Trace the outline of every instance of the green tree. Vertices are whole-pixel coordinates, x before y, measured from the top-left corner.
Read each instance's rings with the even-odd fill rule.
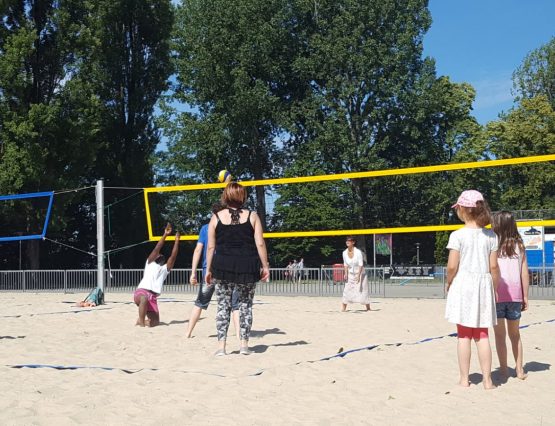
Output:
[[[87,38],[88,32],[82,20],[85,10],[82,2],[74,1],[59,2],[49,1],[37,2],[24,0],[2,2],[0,9],[3,19],[0,26],[0,193],[34,192],[82,185],[91,169],[96,149],[90,138],[89,127],[94,128],[96,115],[93,101],[76,94],[71,80],[77,66],[76,53],[81,47],[80,42]],[[28,232],[39,229],[44,219],[37,214],[31,202],[9,215],[13,225]],[[40,240],[25,242],[27,262],[25,266],[38,269],[40,260]],[[66,223],[65,206],[56,204],[56,209],[60,219],[54,226],[62,227]]]
[[[176,83],[171,101],[187,106],[188,110],[175,115],[175,110],[167,110],[165,125],[169,137],[168,150],[163,167],[171,170],[172,177],[178,177],[180,181],[213,182],[218,170],[226,168],[238,179],[262,179],[278,175],[282,161],[281,142],[289,106],[294,100],[299,88],[292,65],[299,44],[292,28],[295,24],[288,3],[278,0],[263,1],[257,0],[186,0],[178,7],[174,49],[176,53]],[[254,187],[256,208],[265,225],[266,220],[265,187]]]
[[[516,108],[501,116],[500,120],[488,124],[488,137],[492,152],[501,158],[546,154],[555,152],[554,134],[555,86],[555,36],[548,43],[530,52],[513,74],[513,85],[516,91],[516,100],[521,102]],[[555,200],[552,189],[554,180],[554,169],[552,164],[544,163],[535,165],[516,166],[499,176],[501,193],[500,200],[500,208],[523,209],[555,209]]]
[[[170,0],[99,0],[90,3],[90,9],[87,18],[87,25],[92,34],[93,42],[79,70],[79,80],[87,83],[90,94],[98,100],[100,121],[95,137],[99,147],[94,168],[95,178],[104,178],[106,187],[130,187],[134,192],[139,188],[153,185],[153,155],[160,141],[160,134],[154,118],[155,107],[161,95],[168,87],[168,79],[172,71],[170,59],[170,39],[174,16]],[[115,204],[110,212],[110,220],[113,226],[106,247],[113,248],[124,246],[144,240],[147,235],[143,207],[139,197],[135,203]],[[130,265],[142,264],[143,258],[125,250],[114,259],[115,263]],[[112,190],[107,190],[106,203],[114,203],[130,195]],[[138,220],[129,220],[130,216]]]
[[[144,187],[152,184],[152,156],[159,141],[159,134],[153,119],[154,107],[160,95],[167,87],[168,76],[171,72],[169,41],[173,19],[171,1],[45,1],[11,0],[0,5],[4,18],[0,24],[0,187],[2,193],[36,192],[40,190],[63,189],[90,185],[100,177],[105,178],[107,186]],[[89,251],[95,247],[94,200],[89,192],[56,196],[50,231],[63,237],[65,241]],[[131,221],[129,217],[144,217],[141,201],[128,207],[119,205],[110,216],[114,226],[108,246],[119,246],[146,239],[145,220]],[[14,219],[27,221],[27,229],[35,229],[45,217],[38,217],[30,204],[28,210],[13,215]],[[37,268],[39,264],[39,241],[27,242],[28,267]],[[134,256],[127,251],[127,264],[132,264]],[[62,252],[59,247],[51,248],[49,254]],[[106,201],[110,204],[113,193],[107,191]],[[50,267],[57,263],[49,256]],[[63,260],[74,259],[70,254]],[[90,256],[85,262],[92,264]],[[116,197],[124,198],[128,193]]]
[[[529,99],[523,99],[518,107],[503,115],[500,120],[488,123],[487,127],[488,149],[498,158],[507,158],[538,155],[555,154],[555,112],[547,97],[542,95]],[[555,165],[551,163],[539,163],[533,164],[504,167],[496,172],[494,177],[500,193],[499,200],[499,208],[515,210],[542,209],[555,209]]]
[[[477,125],[469,116],[474,91],[467,85],[457,85],[442,77],[436,77],[434,60],[422,57],[422,39],[431,22],[426,1],[396,1],[364,2],[346,1],[297,1],[298,16],[302,18],[300,37],[306,47],[294,64],[302,78],[310,83],[311,93],[294,109],[292,137],[287,144],[295,170],[305,170],[310,174],[316,168],[325,169],[325,173],[340,173],[434,164],[452,160],[457,141],[465,137],[464,132]],[[332,197],[327,205],[342,210],[341,219],[333,225],[341,229],[428,224],[438,222],[438,212],[445,208],[437,198],[438,188],[448,186],[439,174],[407,177],[351,180],[340,204]],[[362,249],[369,246],[362,236],[359,243]],[[310,218],[304,218],[304,226],[312,226]]]
[[[548,100],[552,107],[555,108],[555,36],[549,42],[539,48],[534,50],[527,55],[521,64],[513,74],[513,85],[517,93],[517,100],[533,98],[539,95],[544,95]]]

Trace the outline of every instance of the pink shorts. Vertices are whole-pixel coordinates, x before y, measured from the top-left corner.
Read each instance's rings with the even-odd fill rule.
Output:
[[[474,328],[468,327],[458,324],[457,325],[457,338],[465,338],[477,340],[484,339],[488,338],[488,328]]]
[[[154,312],[159,313],[159,309],[157,303],[157,299],[158,295],[155,293],[145,289],[139,287],[134,293],[134,302],[139,306],[141,296],[145,296],[147,300],[147,312]]]

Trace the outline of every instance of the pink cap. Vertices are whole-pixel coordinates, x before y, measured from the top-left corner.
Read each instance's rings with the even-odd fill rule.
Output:
[[[451,206],[452,209],[458,206],[465,207],[476,207],[478,201],[484,201],[483,195],[479,192],[475,190],[467,190],[462,192],[458,199],[456,203]]]

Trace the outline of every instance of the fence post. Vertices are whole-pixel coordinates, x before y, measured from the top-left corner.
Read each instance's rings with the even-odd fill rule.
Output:
[[[22,271],[22,289],[24,293],[26,290],[26,280],[25,282],[26,271]]]
[[[386,273],[385,266],[382,270],[382,282],[383,294],[383,298],[387,297],[386,296],[385,276]]]
[[[323,277],[322,267],[321,265],[318,271],[318,296],[320,296],[322,295]]]

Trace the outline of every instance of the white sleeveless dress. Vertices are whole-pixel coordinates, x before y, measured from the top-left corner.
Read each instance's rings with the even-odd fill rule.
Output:
[[[460,260],[458,270],[448,293],[445,313],[445,317],[449,322],[473,328],[488,328],[497,324],[495,299],[489,261],[490,253],[498,250],[498,242],[496,234],[490,230],[482,228],[474,229],[465,227],[453,232],[450,236],[447,248],[451,250],[457,250],[460,255]]]
[[[360,281],[357,279],[359,267],[363,267],[364,263],[362,253],[360,250],[355,247],[354,250],[353,257],[349,258],[347,248],[343,253],[343,262],[348,268],[348,278],[345,284],[342,300],[342,303],[347,304],[353,303],[370,304],[369,292],[367,275],[364,269],[363,270]]]

